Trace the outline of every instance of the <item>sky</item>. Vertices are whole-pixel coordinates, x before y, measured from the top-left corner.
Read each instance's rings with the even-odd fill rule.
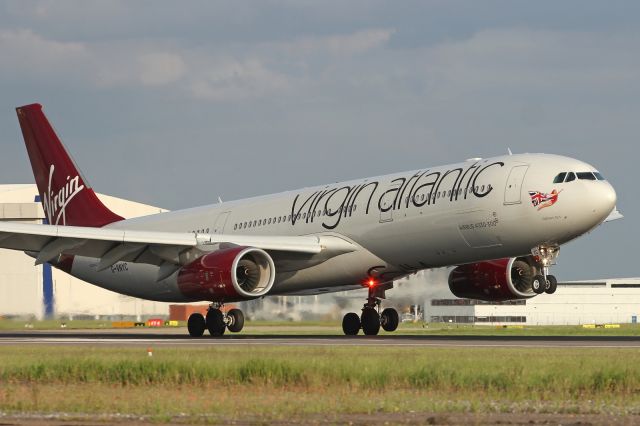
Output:
[[[623,220],[609,223],[563,248],[554,274],[563,279],[640,276],[636,253],[640,143],[640,1],[560,1],[305,1],[70,1],[0,1],[0,183],[32,183],[33,178],[15,114],[15,107],[39,101],[94,189],[102,193],[172,209],[246,197],[350,179],[453,163],[472,157],[488,157],[513,152],[544,152],[571,156],[595,165],[616,188]]]

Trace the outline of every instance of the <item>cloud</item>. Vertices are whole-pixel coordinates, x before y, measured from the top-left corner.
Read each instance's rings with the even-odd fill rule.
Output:
[[[289,81],[285,76],[270,70],[257,58],[243,60],[227,59],[215,60],[200,69],[198,76],[194,78],[189,87],[192,95],[197,98],[217,101],[240,100],[258,97],[274,92],[279,92],[285,90],[289,87]]]
[[[327,53],[335,55],[351,55],[365,52],[382,46],[387,43],[395,31],[392,29],[368,29],[349,34],[344,34],[320,37],[306,37],[287,43],[273,45],[277,48],[282,48],[294,54],[310,54]]]
[[[319,37],[308,37],[275,43],[245,44],[231,56],[214,43],[196,48],[182,48],[173,40],[124,40],[101,42],[65,42],[48,39],[29,29],[4,31],[0,33],[0,55],[8,59],[5,69],[12,69],[17,76],[29,69],[33,78],[43,80],[60,80],[68,83],[87,85],[97,89],[128,88],[153,90],[164,86],[182,95],[202,100],[215,101],[243,100],[262,97],[273,93],[287,94],[294,84],[302,82],[316,72],[308,65],[318,57],[337,55],[342,57],[365,53],[384,45],[393,34],[393,30],[385,29],[364,30],[348,34]],[[318,64],[320,72],[325,66],[331,66],[331,59],[324,58]],[[282,69],[281,64],[289,64],[288,69]]]
[[[640,67],[640,59],[628,53],[640,48],[636,36],[629,34],[606,34],[525,29],[517,28],[481,31],[464,40],[443,43],[424,51],[422,68],[427,78],[436,79],[441,83],[447,84],[446,89],[456,92],[499,91],[503,93],[509,92],[515,95],[545,91],[565,91],[576,90],[589,92],[604,88],[608,91],[628,88],[635,80]]]
[[[67,71],[90,59],[90,54],[85,44],[78,42],[61,42],[47,39],[28,29],[6,30],[0,31],[0,55],[4,63],[2,68],[4,72],[11,71],[18,73],[28,72],[33,75],[43,75],[58,71]]]
[[[350,33],[294,37],[280,41],[221,44],[211,40],[196,47],[184,46],[179,39],[146,39],[94,41],[61,41],[47,38],[29,29],[0,31],[0,54],[5,60],[1,73],[24,79],[26,75],[35,80],[60,82],[103,90],[118,88],[169,91],[179,96],[212,102],[239,101],[274,96],[307,95],[310,100],[323,97],[327,93],[353,93],[359,96],[381,96],[408,99],[427,96],[431,99],[450,100],[485,93],[510,97],[551,92],[627,90],[634,85],[640,64],[640,59],[628,53],[640,47],[633,34],[596,33],[508,28],[482,30],[463,38],[415,47],[404,47],[388,43],[397,31],[392,28],[365,28]]]
[[[139,75],[141,83],[146,86],[152,86],[165,85],[179,80],[187,71],[187,67],[183,60],[179,55],[165,52],[143,54],[139,59]]]

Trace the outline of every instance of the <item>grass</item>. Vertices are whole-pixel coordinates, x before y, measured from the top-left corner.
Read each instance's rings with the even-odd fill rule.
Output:
[[[531,325],[526,325],[522,328],[508,328],[492,325],[481,325],[426,323],[401,323],[395,334],[418,335],[440,335],[517,336],[640,336],[640,324],[621,324],[620,328],[603,329],[605,328],[586,329],[578,325],[543,326]],[[243,334],[273,335],[302,334],[342,335],[340,321],[291,322],[287,321],[247,321]],[[0,319],[0,329],[5,331],[30,329],[39,330],[59,330],[63,322],[67,329],[81,329],[88,330],[111,329],[111,321],[93,320],[78,320],[68,321],[56,320],[34,321],[24,321]],[[183,329],[171,327],[166,329],[176,333],[187,333]],[[180,326],[185,327],[185,323],[181,321]],[[29,323],[32,327],[24,328]]]
[[[155,348],[153,357],[148,356],[145,348],[108,348],[17,346],[0,348],[0,412],[126,413],[168,420],[181,413],[189,418],[198,418],[204,413],[209,420],[222,421],[241,419],[278,419],[294,416],[406,411],[445,412],[550,412],[632,414],[640,413],[640,353],[635,349],[464,348],[326,347],[228,346],[222,348]]]

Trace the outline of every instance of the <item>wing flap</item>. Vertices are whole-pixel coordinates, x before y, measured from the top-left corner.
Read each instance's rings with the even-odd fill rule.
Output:
[[[103,270],[120,261],[127,261],[160,265],[167,263],[175,265],[185,264],[204,253],[216,250],[227,245],[235,245],[255,247],[270,251],[297,253],[313,256],[322,253],[322,257],[326,258],[356,250],[353,244],[341,238],[332,236],[258,236],[145,231],[111,228],[100,228],[28,224],[12,222],[0,222],[0,248],[37,252],[37,263],[43,263],[51,260],[62,254],[77,255],[99,258],[98,270]]]

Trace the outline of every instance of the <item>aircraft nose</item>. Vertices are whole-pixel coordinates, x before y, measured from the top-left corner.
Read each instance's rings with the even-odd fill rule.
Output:
[[[615,190],[612,185],[607,182],[598,182],[596,187],[589,191],[589,196],[592,200],[592,206],[593,212],[598,218],[599,222],[600,222],[607,218],[616,207],[617,199],[617,195]]]

